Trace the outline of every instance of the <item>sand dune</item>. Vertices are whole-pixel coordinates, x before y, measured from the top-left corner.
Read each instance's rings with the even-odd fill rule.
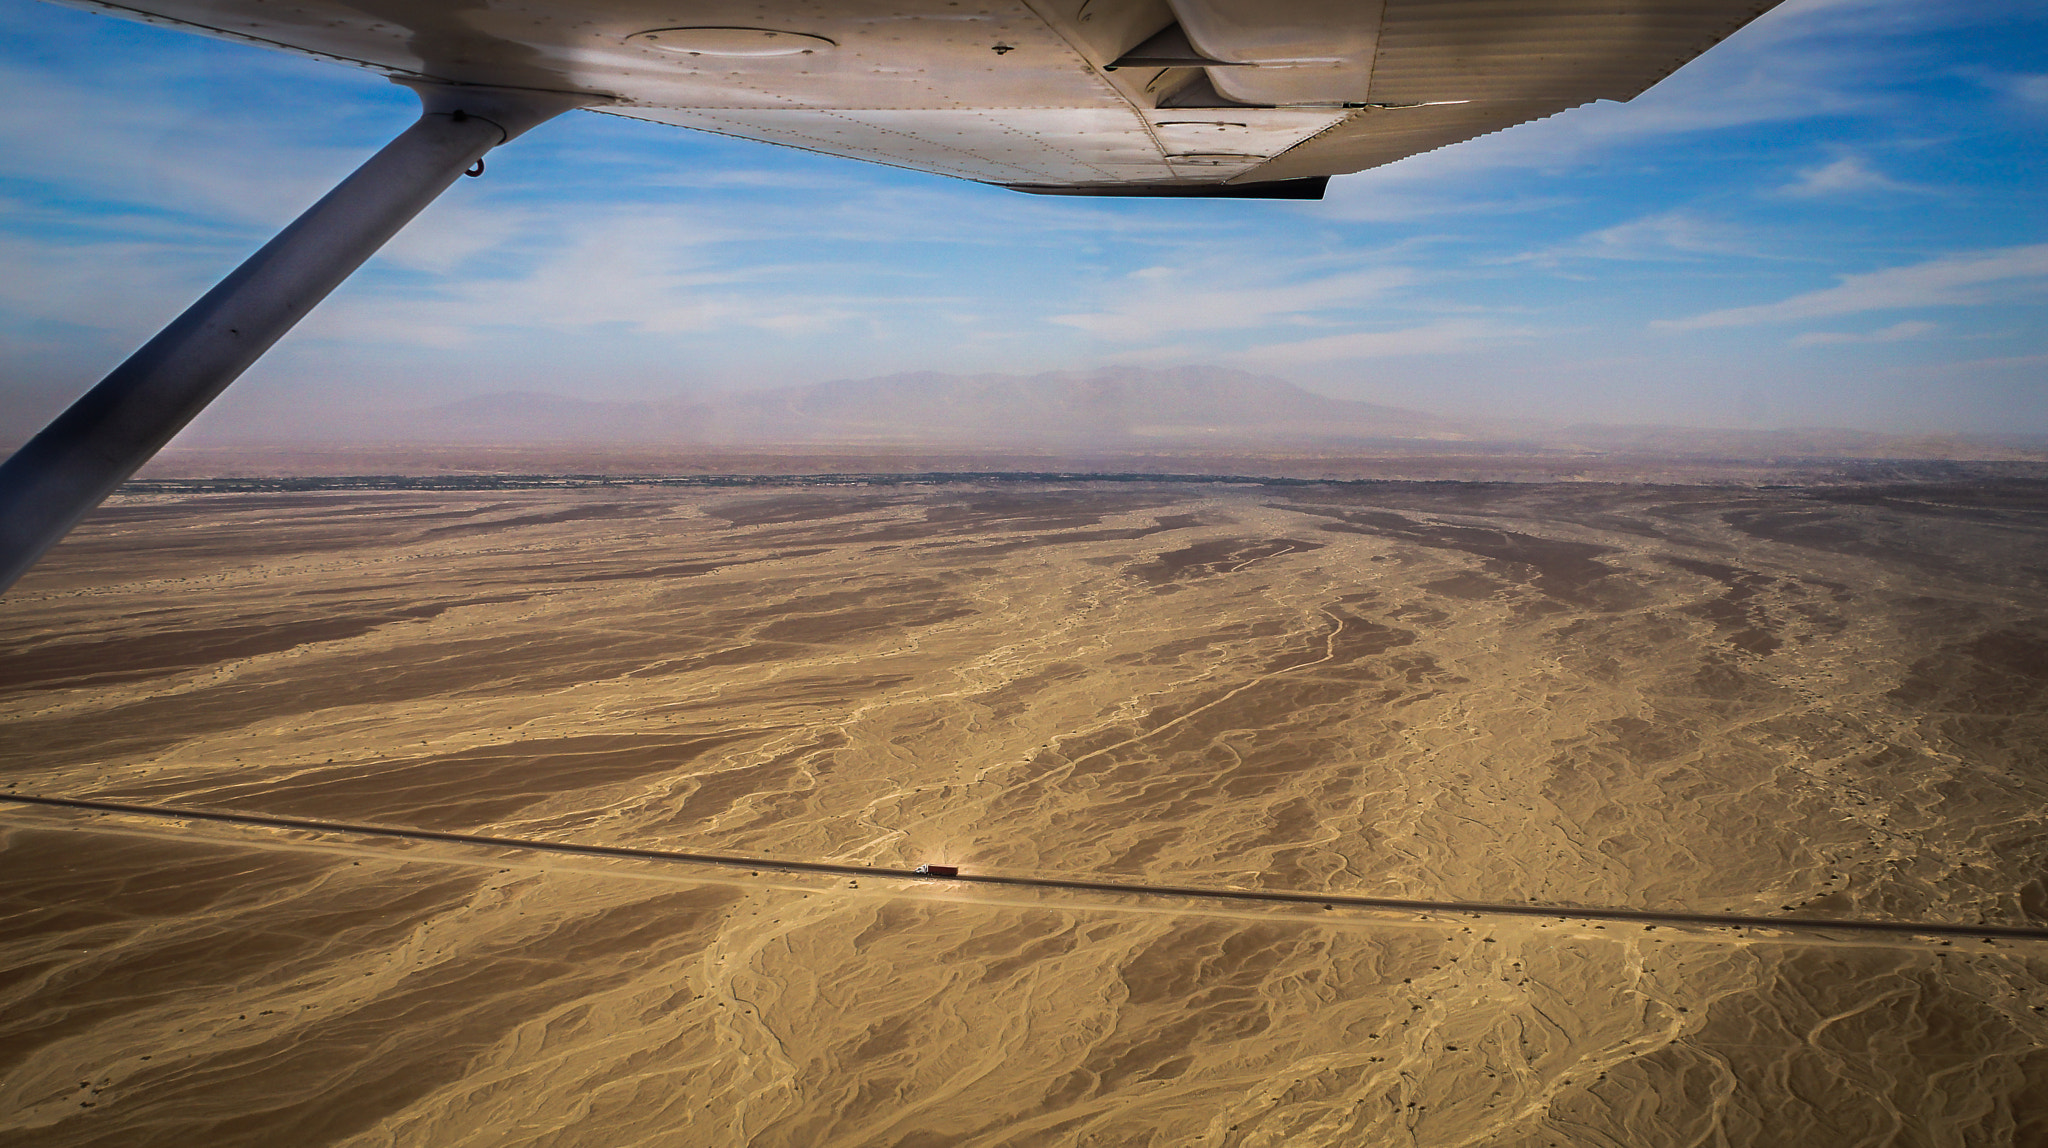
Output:
[[[1773,490],[1591,486],[1192,487],[1124,485],[1029,489],[887,487],[155,496],[117,501],[0,604],[0,787],[555,840],[980,871],[1444,899],[2048,924],[2048,516],[2032,487]],[[1899,937],[1859,944],[1631,925],[1147,905],[1138,900],[582,860],[0,805],[0,1142],[47,1144],[1429,1144],[2026,1144],[2048,1140],[2048,946]]]

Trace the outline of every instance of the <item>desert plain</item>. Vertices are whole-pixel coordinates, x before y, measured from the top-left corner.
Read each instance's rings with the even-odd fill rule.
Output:
[[[0,792],[718,855],[728,863],[673,863],[0,802],[0,1143],[28,1145],[1800,1145],[2048,1144],[2048,940],[1574,919],[1572,906],[2048,927],[2048,486],[1987,477],[1949,482],[1789,487],[1583,483],[795,483],[742,490],[632,486],[120,495],[0,602]],[[900,876],[927,861],[977,874],[1560,907],[1556,918],[1004,887]],[[874,877],[798,872],[747,859],[874,866]]]

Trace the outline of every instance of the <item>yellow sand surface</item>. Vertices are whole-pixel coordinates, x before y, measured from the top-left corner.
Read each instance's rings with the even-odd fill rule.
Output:
[[[903,868],[1448,900],[2048,925],[2048,504],[2032,486],[1767,489],[1559,484],[1244,486],[1123,483],[157,495],[116,499],[0,603],[0,790],[527,838]],[[538,854],[0,804],[0,1143],[30,1145],[1797,1145],[2048,1144],[2048,943],[1712,930],[1198,902]]]

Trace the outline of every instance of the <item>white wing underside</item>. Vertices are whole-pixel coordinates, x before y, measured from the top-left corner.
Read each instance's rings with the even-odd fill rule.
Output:
[[[1273,183],[1362,170],[1601,99],[1629,100],[1778,2],[1771,0],[907,0],[901,3],[578,0],[151,0],[129,4],[69,0],[77,6],[330,58],[405,79],[601,94],[608,113],[1024,189],[1168,192]],[[722,34],[661,31],[678,28],[776,31],[813,49],[784,55],[688,54]],[[1165,33],[1186,61],[1169,66],[1147,63],[1143,50]]]

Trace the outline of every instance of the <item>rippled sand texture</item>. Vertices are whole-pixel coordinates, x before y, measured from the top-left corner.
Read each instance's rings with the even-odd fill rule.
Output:
[[[1108,484],[1067,489],[902,487],[206,496],[126,500],[99,516],[0,605],[0,786],[40,793],[780,858],[1432,898],[2045,924],[2048,909],[2048,503],[2037,486],[1760,491],[1579,485],[1236,488]],[[1779,934],[1244,906],[615,862],[0,805],[0,1142],[25,1144],[386,1145],[1855,1145],[2048,1144],[2048,944]]]

